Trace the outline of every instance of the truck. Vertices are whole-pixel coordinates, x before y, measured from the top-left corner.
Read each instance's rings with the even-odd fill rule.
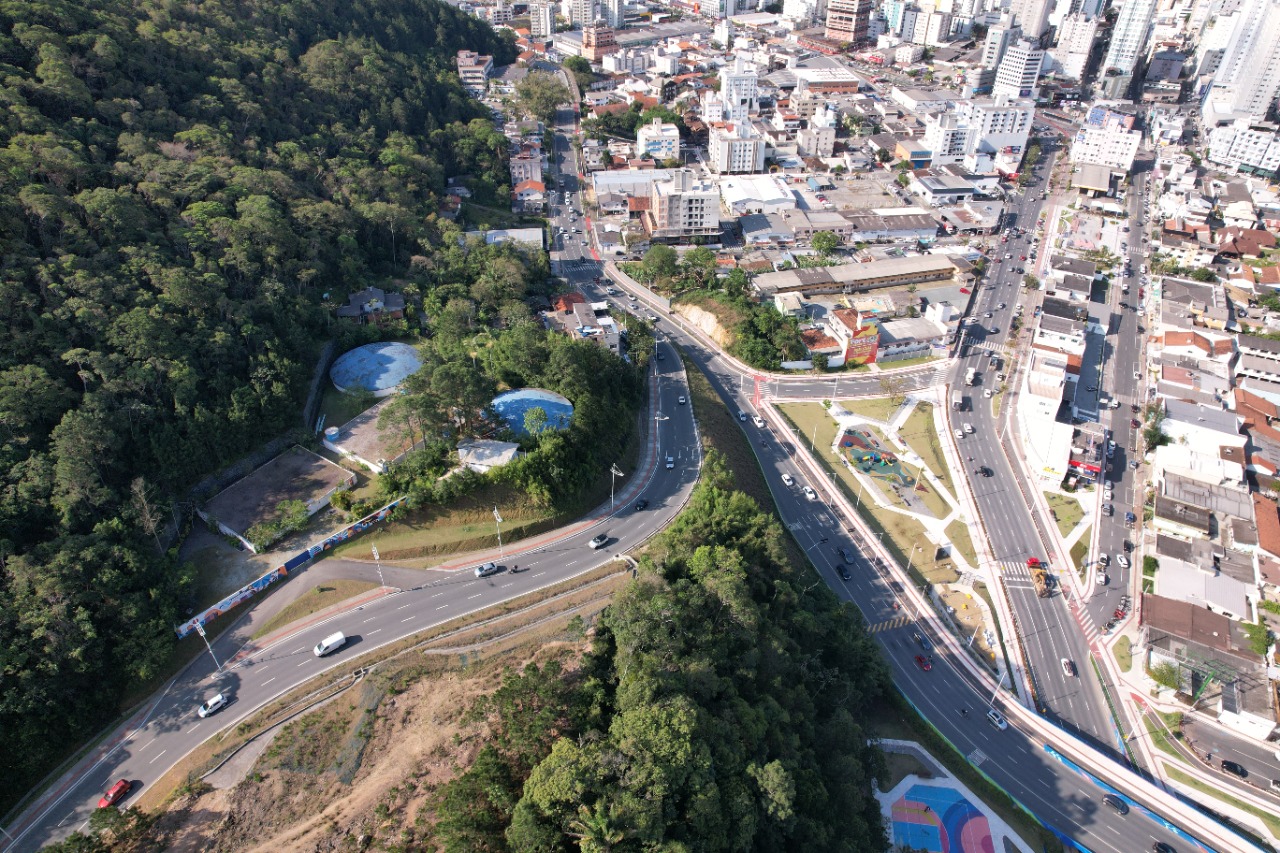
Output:
[[[1038,596],[1046,598],[1052,596],[1052,578],[1048,570],[1048,565],[1035,558],[1029,558],[1027,562],[1028,570],[1030,574]]]
[[[952,392],[951,398],[952,408],[958,411],[963,410],[964,406],[964,401],[963,392],[956,390]]]
[[[965,376],[965,385],[972,386],[976,384],[977,373],[975,368],[971,367],[967,369]]]

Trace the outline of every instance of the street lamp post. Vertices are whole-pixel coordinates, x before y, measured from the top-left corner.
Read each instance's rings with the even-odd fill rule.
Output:
[[[994,709],[994,703],[999,691],[1003,685],[1007,672],[1002,672],[988,704]]]
[[[611,475],[611,514],[616,507],[615,498],[615,489],[616,479],[619,477],[624,476],[623,472],[618,469],[616,463],[612,463],[610,471]]]
[[[504,552],[501,537],[500,525],[503,520],[496,505],[493,507],[493,515],[495,519],[495,526],[497,531],[497,535],[500,553],[500,559],[504,557]]]
[[[658,454],[660,458],[662,456],[661,439],[661,430],[658,422],[669,420],[670,418],[664,415],[660,411],[655,414],[655,428],[657,436]]]
[[[380,586],[384,588],[386,587],[380,565],[380,555],[376,545],[372,545],[372,554],[375,560],[375,564],[379,575],[380,582]]]

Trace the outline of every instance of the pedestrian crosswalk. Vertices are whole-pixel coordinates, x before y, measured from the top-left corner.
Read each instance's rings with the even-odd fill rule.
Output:
[[[904,627],[912,622],[912,618],[907,615],[901,615],[888,620],[873,624],[868,629],[870,633],[878,633]]]
[[[1007,350],[1006,346],[1001,342],[989,340],[981,340],[979,341],[969,341],[968,345],[970,349],[980,349],[995,352],[1002,354]]]

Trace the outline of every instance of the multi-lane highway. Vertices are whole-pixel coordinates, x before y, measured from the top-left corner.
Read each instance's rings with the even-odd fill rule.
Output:
[[[829,485],[795,457],[795,437],[778,432],[770,420],[762,428],[749,419],[740,422],[763,468],[781,517],[826,581],[842,598],[857,603],[883,647],[897,683],[907,697],[975,764],[1047,824],[1091,850],[1124,853],[1150,849],[1157,840],[1181,849],[1196,849],[1184,838],[1134,809],[1123,817],[1101,803],[1103,791],[1050,756],[1041,742],[1012,726],[1001,730],[986,720],[986,708],[1005,706],[988,685],[974,678],[952,641],[931,630],[927,614],[914,606],[909,579],[879,560],[869,544],[850,531],[840,512],[830,502]],[[730,410],[755,413],[757,384],[753,374],[746,374],[704,337],[672,315],[663,315],[645,290],[636,289],[636,314],[659,313],[658,336],[679,346],[708,379]],[[1051,701],[1095,728],[1106,729],[1105,705],[1087,668],[1087,649],[1057,596],[1038,624],[1037,633],[1059,635],[1070,656],[1078,657],[1082,677],[1050,683]],[[812,378],[769,381],[761,396],[829,399],[838,396],[885,393],[878,378]],[[595,284],[601,266],[581,262],[564,267],[571,284],[594,301],[607,299],[607,283]],[[1025,544],[1018,553],[1044,553],[1034,536],[1025,504],[1015,503],[1024,518],[1010,525]],[[935,367],[905,373],[902,384],[913,389],[935,384],[939,377]],[[1015,279],[1005,283],[1004,316],[1005,327],[1018,290]],[[995,453],[995,421],[991,417],[986,439],[993,464],[1004,457]],[[1009,490],[1002,496],[991,495],[987,505],[998,508],[1016,500]],[[1034,217],[1033,192],[1026,193],[1024,214]],[[917,665],[916,655],[933,656],[928,672]],[[849,567],[850,580],[843,580],[835,567],[842,562]],[[915,637],[918,633],[931,643],[928,652]],[[816,500],[806,497],[806,485],[816,492]],[[625,309],[632,300],[620,299],[617,306]],[[1048,660],[1049,648],[1041,650],[1040,660]],[[1007,479],[1015,476],[1003,461]],[[1064,655],[1054,651],[1053,666]]]
[[[1036,176],[1008,210],[1019,230],[997,245],[991,266],[978,289],[952,377],[952,388],[962,390],[966,401],[962,411],[952,411],[953,423],[973,425],[973,432],[955,440],[970,479],[973,493],[993,553],[986,574],[1004,586],[1019,623],[1017,629],[1038,700],[1046,714],[1099,747],[1118,754],[1122,747],[1090,659],[1089,648],[1059,588],[1047,598],[1039,597],[1027,566],[1027,559],[1048,560],[1046,528],[1029,505],[1023,491],[1032,487],[1017,459],[1011,436],[1009,392],[1001,396],[1000,418],[996,416],[989,392],[1014,386],[1010,328],[1020,299],[1024,301],[1021,316],[1030,324],[1038,301],[1036,290],[1024,296],[1021,284],[1033,250],[1044,251],[1034,231],[1056,151],[1047,145],[1046,164],[1036,167]],[[976,374],[976,384],[966,387],[965,376],[971,368]]]

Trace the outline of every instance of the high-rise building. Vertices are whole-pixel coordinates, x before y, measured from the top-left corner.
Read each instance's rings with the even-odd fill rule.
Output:
[[[1024,36],[1030,39],[1038,39],[1047,31],[1049,16],[1055,0],[1012,0],[1009,10],[1013,14],[1015,22],[1021,29]]]
[[[750,114],[759,111],[758,94],[758,75],[756,69],[744,60],[741,55],[736,55],[733,63],[721,68],[719,99],[723,104],[722,120],[739,123],[746,123]]]
[[[825,33],[826,38],[857,45],[864,44],[868,38],[869,19],[873,3],[869,0],[828,0]]]
[[[1011,172],[1017,167],[1034,122],[1034,105],[1031,100],[1001,97],[960,100],[952,110],[929,114],[924,117],[925,128],[921,142],[932,154],[934,166],[959,164],[974,172],[988,173],[997,167]]]
[[[1009,46],[1021,37],[1021,29],[1013,22],[1006,15],[998,22],[989,27],[984,43],[982,59],[982,65],[989,69],[996,69]]]
[[[650,208],[646,220],[651,236],[662,239],[673,239],[713,235],[719,232],[720,193],[715,183],[701,181],[689,170],[682,169],[672,172],[670,180],[654,182],[650,198]]]
[[[707,149],[711,171],[721,174],[744,173],[753,173],[763,171],[766,147],[765,139],[755,133],[748,122],[736,123],[728,122],[711,127]]]
[[[1075,14],[1064,17],[1058,33],[1058,43],[1050,52],[1061,74],[1066,77],[1076,80],[1083,79],[1098,31],[1098,19],[1086,17],[1082,14]]]
[[[606,23],[615,30],[622,29],[626,26],[625,5],[624,0],[602,0],[601,5],[602,14]]]
[[[1204,121],[1210,126],[1232,119],[1248,117],[1259,119],[1265,117],[1280,95],[1280,0],[1245,0],[1240,7],[1238,20],[1225,48],[1204,107]]]
[[[570,0],[569,4],[570,20],[573,25],[579,27],[584,27],[594,22],[597,17],[594,0]]]
[[[555,14],[553,5],[548,2],[535,2],[530,5],[530,34],[535,39],[550,39],[554,34]]]
[[[1231,123],[1212,129],[1208,135],[1209,148],[1207,157],[1211,162],[1237,170],[1274,178],[1280,168],[1280,133],[1275,124],[1239,119]]]
[[[612,28],[606,25],[596,23],[587,25],[583,29],[583,44],[582,55],[587,59],[593,62],[600,61],[605,55],[615,52],[620,49],[615,38]]]
[[[1012,98],[1021,98],[1034,97],[1036,86],[1044,59],[1044,52],[1036,42],[1026,39],[1020,39],[1008,47],[997,68],[996,79],[993,88],[993,95],[1005,95]]]
[[[1128,92],[1138,65],[1142,61],[1152,26],[1156,4],[1156,0],[1128,0],[1121,8],[1112,32],[1110,45],[1103,64],[1101,84],[1104,94],[1109,97],[1122,97]]]

